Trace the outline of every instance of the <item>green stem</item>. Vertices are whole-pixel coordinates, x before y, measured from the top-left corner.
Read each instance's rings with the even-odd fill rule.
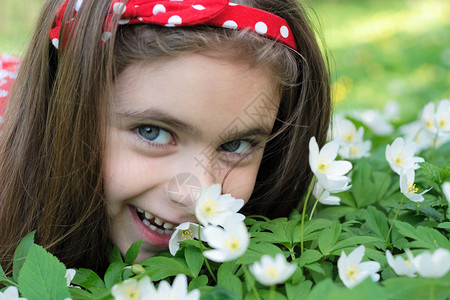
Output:
[[[10,284],[10,286],[14,286],[18,287],[18,284],[16,282],[9,280],[6,276],[5,274],[5,279],[1,279],[1,282],[6,282]]]
[[[211,268],[208,260],[203,254],[204,251],[203,246],[204,246],[201,239],[201,227],[199,223],[198,230],[198,239],[201,253],[204,258],[205,264],[211,276],[217,285],[217,279],[213,272]]]
[[[310,215],[309,220],[311,220],[316,208],[318,203],[319,203],[319,200],[322,196],[325,191],[325,189],[324,189],[319,196],[316,201],[311,211]]]
[[[381,185],[380,185],[375,197],[375,204],[378,200],[379,194],[380,193],[382,188],[384,184],[386,179],[391,172],[392,171],[391,168],[389,168],[384,177],[382,181]]]
[[[260,296],[252,280],[251,280],[249,272],[246,266],[243,262],[241,256],[240,261],[241,259],[241,265],[244,271],[245,277],[247,281],[250,285],[255,296],[258,300],[261,300]]]
[[[435,288],[434,279],[432,279],[431,282],[430,290],[430,294],[429,298],[430,300],[434,300],[435,298]]]
[[[304,245],[304,226],[305,214],[307,207],[308,200],[310,196],[316,177],[315,175],[314,175],[309,186],[306,198],[305,199],[303,208],[302,212],[301,225],[301,254],[303,253]]]
[[[276,287],[275,285],[271,285],[270,290],[270,300],[274,300],[275,299],[275,295]]]
[[[431,161],[434,165],[435,161],[436,146],[438,138],[438,133],[439,133],[437,129],[436,132],[436,133],[433,140],[432,150],[432,154]]]
[[[397,217],[401,207],[402,207],[403,201],[405,197],[404,195],[401,200],[400,204],[397,210],[395,215],[388,232],[385,243],[388,244],[389,238],[391,232],[395,221]]]

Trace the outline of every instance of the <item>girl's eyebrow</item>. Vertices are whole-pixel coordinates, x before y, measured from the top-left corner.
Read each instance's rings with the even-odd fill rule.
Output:
[[[168,113],[157,108],[149,108],[142,111],[136,111],[126,110],[116,111],[116,117],[122,119],[126,119],[144,123],[151,121],[157,121],[166,124],[175,129],[196,137],[201,137],[202,133],[200,129],[169,114]],[[245,130],[238,130],[236,126],[225,131],[218,136],[224,141],[228,141],[236,139],[239,139],[251,136],[255,136],[268,137],[271,132],[271,127],[266,124],[261,124],[261,126],[251,127],[246,126]]]

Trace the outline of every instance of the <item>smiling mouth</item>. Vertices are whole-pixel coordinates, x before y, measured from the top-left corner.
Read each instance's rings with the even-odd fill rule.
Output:
[[[144,225],[145,225],[151,230],[159,234],[164,235],[172,235],[176,226],[176,225],[173,224],[168,222],[165,222],[159,218],[154,216],[149,212],[145,211],[142,209],[138,207],[134,206],[134,209],[137,215]]]

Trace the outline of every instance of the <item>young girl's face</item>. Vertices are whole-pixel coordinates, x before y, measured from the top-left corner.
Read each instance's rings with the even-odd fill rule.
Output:
[[[223,182],[223,193],[228,193],[247,202],[253,190],[263,151],[263,144],[267,139],[273,127],[280,99],[277,87],[269,70],[263,67],[250,67],[245,62],[196,54],[187,54],[170,60],[133,64],[120,75],[115,84],[114,98],[109,109],[104,179],[112,229],[112,240],[124,254],[134,241],[143,240],[138,261],[166,249],[174,226],[187,221],[196,222],[194,211],[196,195],[187,194],[186,187],[197,188]],[[177,191],[177,184],[182,185],[181,189]],[[187,185],[180,182],[188,179]]]

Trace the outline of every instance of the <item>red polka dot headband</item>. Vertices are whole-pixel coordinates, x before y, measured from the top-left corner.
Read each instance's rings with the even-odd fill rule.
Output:
[[[130,0],[125,4],[119,0],[115,0],[112,4],[110,13],[106,20],[102,37],[103,42],[107,41],[112,35],[110,23],[114,14],[121,16],[118,22],[119,25],[130,24],[150,23],[169,27],[180,26],[186,26],[202,24],[233,29],[249,29],[269,38],[279,41],[295,50],[296,46],[295,41],[288,23],[282,18],[271,13],[258,9],[242,5],[231,3],[227,0]],[[54,46],[58,49],[59,43],[59,36],[63,17],[70,0],[66,0],[59,8],[57,14],[55,27],[53,27],[50,33],[50,37]],[[70,26],[72,26],[75,15],[81,7],[83,0],[78,0],[75,6],[73,16],[70,20]]]

